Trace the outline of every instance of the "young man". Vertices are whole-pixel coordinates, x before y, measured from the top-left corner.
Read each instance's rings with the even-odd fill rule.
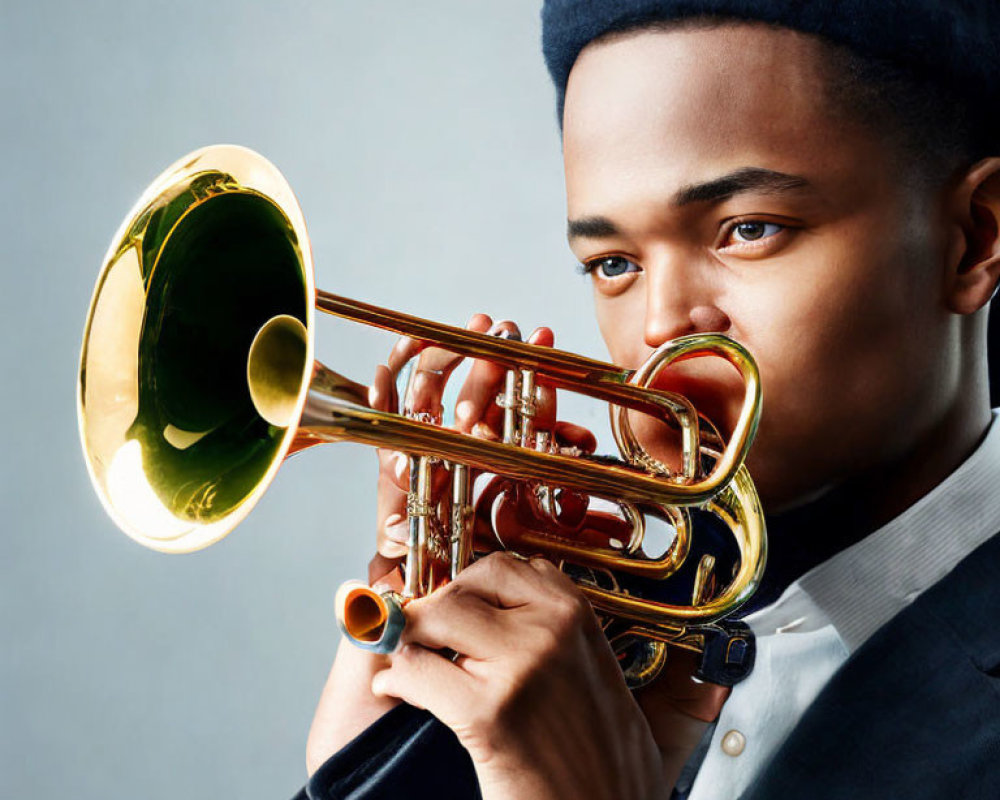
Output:
[[[632,697],[586,602],[567,579],[544,561],[492,556],[472,566],[450,587],[409,606],[405,648],[389,658],[375,658],[342,646],[310,732],[308,797],[353,797],[616,798],[925,797],[1000,796],[1000,636],[993,621],[1000,606],[1000,432],[991,423],[986,349],[988,305],[1000,277],[1000,127],[996,124],[999,12],[992,3],[919,2],[888,14],[890,4],[643,0],[601,3],[551,0],[543,12],[545,50],[559,96],[566,172],[570,245],[593,280],[598,321],[614,362],[633,368],[661,343],[688,332],[719,331],[741,341],[759,360],[765,403],[760,431],[748,462],[769,516],[771,562],[747,620],[757,636],[757,667],[731,694],[673,675]],[[664,385],[682,391],[725,431],[734,419],[739,392],[725,368],[706,363],[672,371]],[[399,478],[387,453],[381,476],[379,577],[402,551],[392,535],[401,517]],[[462,427],[488,422],[493,374],[478,365],[464,389]],[[389,404],[390,370],[383,369],[372,388],[376,404]],[[451,364],[433,352],[422,357],[428,375]],[[412,350],[404,343],[389,363],[393,367]],[[469,324],[484,330],[492,321],[478,316]],[[648,430],[643,442],[655,452],[655,432]],[[429,405],[440,386],[423,388]]]

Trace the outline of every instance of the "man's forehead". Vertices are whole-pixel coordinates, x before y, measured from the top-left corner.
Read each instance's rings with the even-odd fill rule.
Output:
[[[734,190],[749,179],[756,189],[777,189],[783,180],[760,180],[769,173],[799,176],[799,185],[828,162],[870,157],[879,144],[865,131],[847,129],[842,119],[833,118],[822,83],[825,77],[810,44],[791,43],[773,69],[745,69],[747,63],[770,61],[781,49],[774,44],[801,35],[779,30],[752,31],[762,55],[754,55],[752,43],[743,48],[743,61],[726,59],[732,43],[720,30],[645,33],[600,44],[577,61],[567,98],[563,145],[569,191],[606,189],[627,180],[632,194],[645,187],[663,198],[707,191],[715,197],[724,187],[703,185],[724,178]]]
[[[758,25],[734,24],[709,29],[646,31],[591,44],[581,53],[568,82],[564,122],[566,138],[580,134],[580,125],[608,130],[611,125],[641,123],[645,126],[693,118],[795,119],[825,110],[823,45],[813,37]]]

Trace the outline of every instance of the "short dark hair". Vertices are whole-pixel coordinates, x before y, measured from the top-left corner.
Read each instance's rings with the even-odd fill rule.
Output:
[[[914,166],[917,172],[935,183],[945,180],[955,172],[1000,151],[996,114],[991,108],[976,108],[968,98],[896,64],[856,52],[841,44],[824,42],[825,67],[829,70],[826,91],[834,107],[850,119],[870,127],[886,137],[906,161]]]

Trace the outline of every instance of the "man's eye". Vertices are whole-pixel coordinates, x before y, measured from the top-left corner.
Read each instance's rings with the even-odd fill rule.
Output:
[[[775,235],[785,228],[784,226],[777,223],[763,222],[754,222],[753,221],[739,223],[733,226],[730,237],[733,242],[753,242],[768,238]]]
[[[602,257],[585,263],[583,266],[585,273],[592,273],[596,271],[599,276],[605,278],[614,278],[632,272],[638,272],[640,269],[638,265],[625,258],[618,256],[611,256],[607,257]]]

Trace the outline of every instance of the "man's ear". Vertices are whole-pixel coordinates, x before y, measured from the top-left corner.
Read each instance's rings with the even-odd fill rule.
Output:
[[[959,314],[971,314],[988,304],[996,290],[1000,275],[1000,157],[991,157],[978,162],[967,170],[953,193],[956,229],[947,296],[950,310]]]

